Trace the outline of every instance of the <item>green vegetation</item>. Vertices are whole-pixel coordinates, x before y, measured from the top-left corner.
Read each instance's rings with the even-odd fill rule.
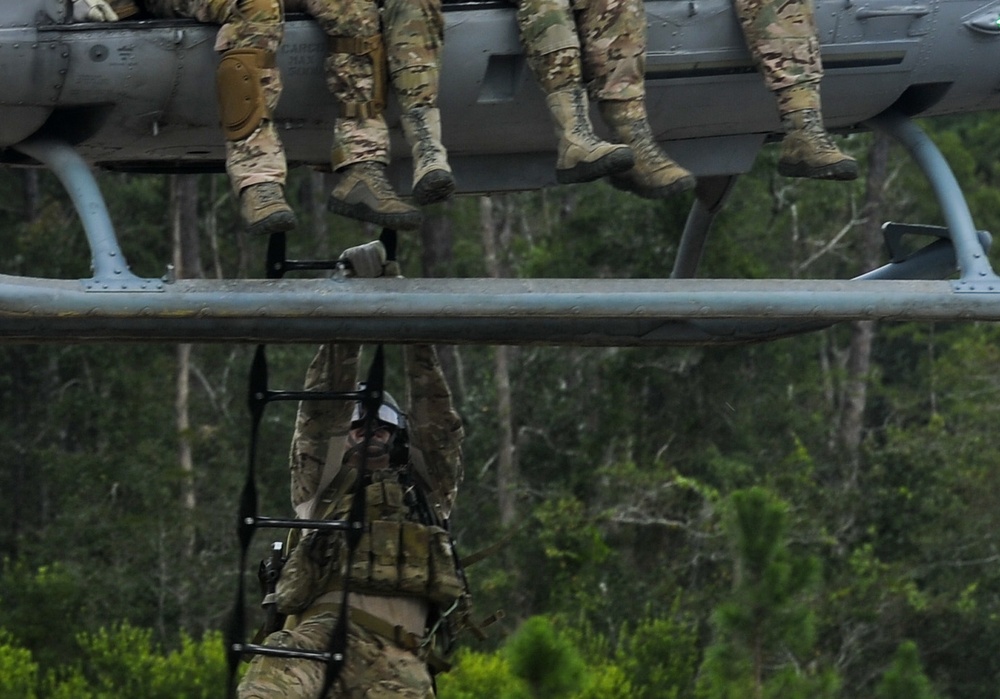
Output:
[[[541,347],[440,349],[466,426],[466,477],[452,524],[462,551],[472,553],[510,534],[507,546],[469,570],[479,619],[501,608],[507,613],[482,642],[460,635],[454,670],[438,679],[441,699],[621,698],[654,699],[994,699],[1000,676],[1000,569],[995,564],[1000,522],[999,329],[993,324],[956,322],[928,324],[844,324],[797,338],[747,347],[652,349]],[[0,345],[0,699],[188,699],[223,696],[226,673],[221,633],[238,579],[235,516],[247,453],[246,379],[252,347],[194,346],[187,360],[175,346]],[[485,276],[483,234],[495,236],[500,273],[517,277],[666,277],[691,199],[649,203],[600,183],[435,206],[423,234],[400,240],[406,275]],[[882,220],[941,224],[930,190],[899,149],[889,148],[884,182],[835,183],[785,180],[774,173],[775,149],[769,146],[737,185],[709,240],[701,277],[848,278],[885,261],[873,239]],[[76,278],[88,275],[85,239],[58,182],[44,173],[0,170],[0,273]],[[171,177],[106,174],[100,177],[126,254],[138,275],[159,277],[171,259]],[[188,276],[262,277],[264,241],[244,238],[224,176],[196,175],[197,231],[187,231]],[[1000,231],[1000,115],[985,114],[927,124],[965,187],[977,226]],[[311,203],[322,178],[296,170],[290,188],[302,225],[289,242],[296,257],[329,256],[378,232],[315,212]],[[268,407],[258,462],[262,512],[288,516],[286,457],[295,405]],[[273,387],[299,388],[312,347],[276,345],[268,350]],[[881,157],[871,134],[858,134],[845,143],[865,164]],[[185,427],[178,420],[178,384],[184,375],[190,390]],[[389,347],[390,389],[398,376],[399,349]],[[254,540],[253,569],[271,540],[263,534]],[[509,390],[509,418],[497,401]]]

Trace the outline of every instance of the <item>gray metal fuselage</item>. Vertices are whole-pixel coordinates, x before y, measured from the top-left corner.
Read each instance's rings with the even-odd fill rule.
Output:
[[[67,6],[58,0],[21,0],[0,5],[0,159],[15,165],[25,156],[10,147],[35,136],[69,141],[86,161],[100,167],[144,171],[220,170],[224,154],[214,89],[216,27],[190,21],[158,20],[104,24],[67,24]],[[1000,4],[966,0],[931,0],[910,5],[890,0],[817,0],[816,10],[825,69],[823,94],[826,123],[834,130],[849,130],[892,106],[909,115],[939,115],[1000,108],[1000,73],[996,69],[1000,45]],[[775,102],[752,65],[729,0],[655,0],[645,3],[648,19],[647,100],[654,132],[676,158],[700,176],[747,172],[761,144],[779,128]],[[533,188],[553,184],[554,136],[542,95],[528,69],[519,43],[512,5],[500,3],[446,4],[446,37],[440,95],[445,138],[462,192]],[[290,15],[279,59],[285,91],[275,115],[290,163],[327,167],[336,106],[323,81],[326,38],[313,20]],[[397,179],[404,190],[408,185],[408,156],[393,105],[389,112]]]
[[[93,278],[73,281],[0,276],[0,341],[128,341],[317,342],[336,337],[364,342],[407,342],[626,345],[723,344],[753,342],[807,332],[850,318],[1000,320],[1000,278],[988,263],[989,234],[976,228],[957,181],[940,152],[910,118],[1000,109],[1000,74],[996,72],[1000,3],[937,0],[908,6],[877,0],[864,4],[818,0],[817,13],[825,68],[823,94],[828,127],[843,131],[869,127],[884,131],[902,145],[928,178],[946,226],[897,223],[884,229],[891,261],[848,282],[693,280],[709,230],[737,174],[749,170],[762,144],[780,128],[775,103],[751,63],[729,0],[657,0],[645,3],[649,26],[647,98],[653,129],[672,154],[700,177],[669,280],[533,280],[529,285],[503,280],[294,280],[177,280],[135,277],[120,249],[92,167],[152,172],[222,170],[223,146],[215,100],[215,27],[184,21],[67,24],[69,0],[25,0],[0,6],[0,163],[48,167],[61,179],[79,215],[91,250]],[[543,97],[524,61],[510,4],[468,3],[448,6],[441,100],[446,145],[462,192],[532,189],[554,184],[555,139]],[[327,91],[322,68],[327,40],[313,21],[291,16],[279,58],[285,89],[275,116],[291,163],[326,168],[337,107]],[[401,191],[408,187],[410,165],[394,105],[389,106],[395,173]],[[903,236],[929,236],[931,244],[909,255],[899,243]],[[267,273],[290,264],[268,250]]]

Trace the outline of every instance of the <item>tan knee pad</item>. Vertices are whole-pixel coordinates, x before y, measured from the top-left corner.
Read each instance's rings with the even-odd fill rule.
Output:
[[[248,48],[230,49],[224,53],[217,71],[217,86],[220,116],[224,135],[227,140],[234,141],[242,140],[252,134],[263,120],[270,117],[262,85],[262,71],[274,68],[276,64],[275,53],[264,49]]]

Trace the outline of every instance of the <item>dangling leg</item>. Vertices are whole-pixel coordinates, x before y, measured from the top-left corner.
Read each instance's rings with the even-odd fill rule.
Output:
[[[224,0],[210,0],[194,12],[196,19],[222,23],[215,47],[223,55],[217,73],[219,109],[226,146],[226,167],[233,187],[239,198],[241,216],[250,234],[269,234],[291,230],[295,225],[295,216],[285,200],[284,189],[287,169],[283,148],[271,117],[281,94],[281,81],[274,57],[283,35],[283,16],[280,0],[238,0],[235,4]]]
[[[595,135],[589,117],[589,104],[583,88],[579,41],[574,22],[565,0],[520,0],[517,12],[518,24],[529,65],[547,96],[546,101],[555,123],[555,131],[559,140],[556,179],[562,184],[588,181],[629,170],[634,163],[631,151],[627,146],[605,142]]]
[[[656,142],[647,118],[644,77],[646,40],[646,21],[643,6],[639,0],[588,0],[578,13],[582,41],[584,74],[592,98],[597,100],[603,117],[616,139],[631,147],[635,157],[635,166],[627,172],[611,176],[611,184],[649,199],[660,199],[693,188],[696,180],[690,173],[671,159]]]
[[[422,224],[422,215],[419,210],[400,199],[387,178],[386,167],[389,161],[388,149],[389,139],[386,122],[380,117],[338,118],[335,127],[335,145],[331,158],[333,169],[343,175],[329,196],[328,207],[331,212],[386,227],[402,230],[414,230]]]
[[[441,138],[441,121],[438,103],[441,48],[443,44],[443,19],[440,0],[386,0],[383,17],[390,77],[401,107],[401,121],[407,141],[411,147],[413,162],[413,195],[416,202],[422,205],[442,201],[451,195],[456,186]]]
[[[820,99],[820,85],[822,70],[816,26],[812,8],[807,0],[789,0],[774,7],[764,0],[735,0],[734,4],[750,51],[770,90],[775,94],[785,136],[778,164],[778,172],[784,176],[844,180],[856,179],[858,172],[857,164],[854,159],[840,151],[824,127]]]
[[[319,22],[329,37],[330,51],[325,63],[327,86],[340,103],[341,113],[335,123],[331,165],[342,176],[328,199],[328,209],[335,213],[382,226],[404,230],[418,228],[423,220],[419,210],[401,200],[388,181],[385,168],[389,162],[389,138],[384,116],[386,93],[386,63],[377,4],[369,0],[306,0],[306,8]]]
[[[287,699],[291,697],[313,698],[318,696],[323,685],[326,668],[325,664],[312,659],[277,657],[254,655],[238,686],[236,694],[238,699]],[[326,649],[327,640],[337,620],[337,613],[327,612],[311,618],[297,627],[272,633],[265,639],[264,646],[293,650],[322,651]],[[339,682],[336,687],[343,687]]]

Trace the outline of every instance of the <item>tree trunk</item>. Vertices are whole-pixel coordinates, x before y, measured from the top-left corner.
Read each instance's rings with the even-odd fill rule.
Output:
[[[171,224],[174,253],[174,264],[178,278],[202,278],[204,274],[202,268],[199,239],[198,202],[198,175],[172,175],[171,180]]]
[[[846,547],[854,537],[853,532],[857,520],[854,503],[858,502],[857,493],[861,463],[860,449],[864,435],[864,422],[872,360],[872,351],[877,327],[875,321],[856,321],[851,323],[851,333],[846,365],[837,441],[842,449],[843,470],[840,476],[841,500],[846,506],[842,513],[838,537]],[[869,170],[862,216],[860,255],[863,269],[874,269],[879,263],[883,209],[882,201],[887,181],[887,167],[889,144],[888,136],[879,131],[875,131],[869,154]]]
[[[449,215],[451,208],[451,201],[444,204],[434,207],[428,211],[421,229],[421,265],[422,275],[426,277],[452,277],[454,236]],[[458,347],[453,345],[436,346],[442,369],[450,387],[457,406],[461,407],[465,402],[466,392],[463,365]]]
[[[191,428],[189,411],[192,344],[179,344],[177,348],[177,361],[175,407],[179,467],[182,475],[181,488],[181,504],[187,524],[185,528],[186,553],[189,557],[194,555],[196,547],[195,513],[197,502],[194,480],[194,468],[190,435]],[[171,179],[171,223],[173,246],[173,263],[178,278],[198,278],[202,276],[199,250],[198,227],[198,204],[197,175],[173,175]]]
[[[876,331],[875,321],[856,321],[851,324],[851,333],[839,432],[839,440],[851,465],[847,486],[853,488],[857,483],[857,472],[860,445],[863,437],[863,422],[867,401],[867,392],[871,362],[871,353]],[[881,247],[882,201],[887,179],[887,166],[889,143],[888,136],[876,130],[869,153],[869,171],[866,189],[860,250],[861,254],[861,264],[864,269],[873,269],[878,266]]]
[[[509,349],[505,346],[497,346],[495,350],[495,378],[499,435],[497,478],[498,504],[501,526],[506,527],[512,526],[517,519],[516,499],[517,469],[513,435],[509,365]],[[480,217],[486,269],[491,278],[502,277],[502,267],[498,258],[497,241],[499,237],[509,237],[509,230],[504,233],[503,228],[509,225],[509,218],[492,196],[482,196],[480,200]]]
[[[226,277],[221,257],[219,245],[218,227],[218,206],[225,200],[220,198],[218,193],[219,177],[208,177],[208,199],[210,203],[204,222],[205,233],[208,240],[211,253],[211,261],[213,278],[222,279]]]

